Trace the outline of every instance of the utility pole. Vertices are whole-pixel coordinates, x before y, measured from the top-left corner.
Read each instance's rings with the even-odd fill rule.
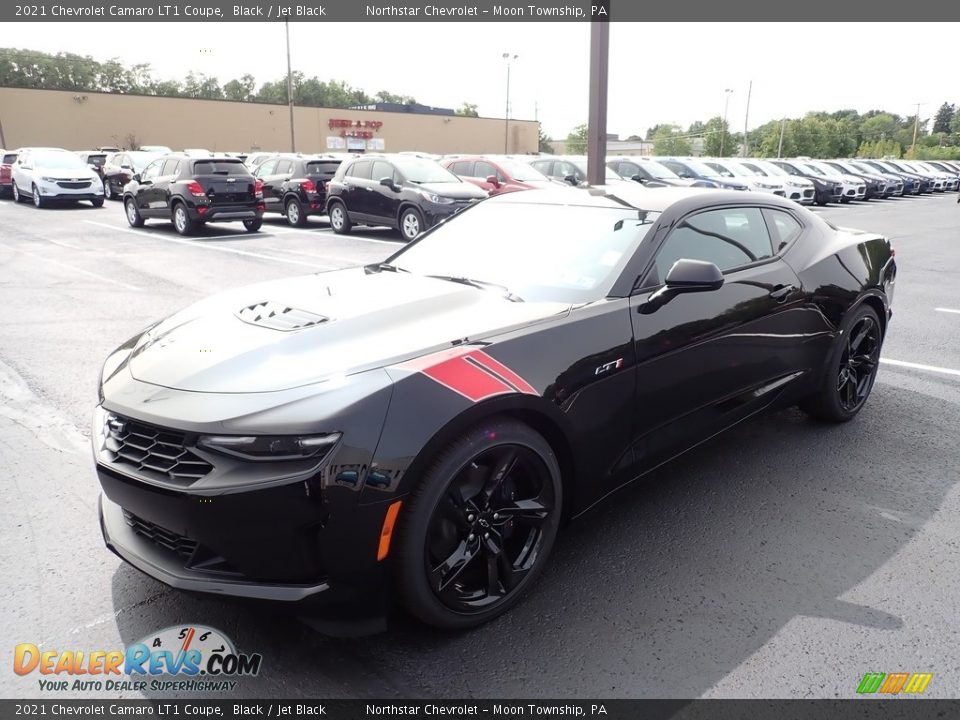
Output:
[[[918,132],[919,118],[920,107],[922,103],[917,103],[917,111],[915,117],[915,123],[911,148],[910,152],[911,158],[915,157],[915,149],[917,136]]]
[[[733,89],[728,88],[724,90],[725,96],[723,119],[721,130],[720,153],[720,157],[724,156],[725,137],[727,133],[727,113],[730,94],[733,94]]]
[[[4,134],[3,130],[2,119],[0,119],[0,147],[6,148],[6,143]]]
[[[609,58],[609,21],[604,21],[591,21],[590,50],[587,154],[587,180],[590,185],[603,185],[606,177],[605,159],[607,144],[607,98]]]
[[[778,151],[777,155],[778,159],[781,158],[786,120],[785,116],[782,120],[781,127],[779,142],[778,147]]]
[[[510,107],[510,75],[511,63],[520,56],[506,52],[501,55],[507,64],[506,85],[505,118],[504,137],[504,154],[508,154],[509,123]]]
[[[293,85],[291,59],[290,42],[289,20],[285,20],[287,64],[288,68],[287,78],[288,100],[291,152],[296,152],[295,128],[294,123],[294,108]]]
[[[749,142],[748,137],[748,126],[749,110],[752,91],[752,80],[751,80],[748,87],[748,93],[746,106],[744,130],[744,140],[742,150],[742,157],[747,157],[748,153],[748,148]]]

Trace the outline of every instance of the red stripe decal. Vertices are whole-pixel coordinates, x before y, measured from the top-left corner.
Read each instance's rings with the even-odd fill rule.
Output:
[[[499,394],[513,392],[511,387],[499,379],[466,361],[465,357],[448,360],[421,371],[426,375],[437,382],[453,390],[475,402]]]
[[[521,377],[486,353],[482,351],[477,351],[468,355],[477,362],[501,376],[505,380],[519,391],[528,394],[538,394],[536,390]]]

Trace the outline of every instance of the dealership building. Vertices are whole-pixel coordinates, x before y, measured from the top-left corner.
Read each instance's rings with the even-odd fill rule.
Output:
[[[83,150],[107,146],[164,145],[174,149],[203,148],[216,152],[289,151],[291,144],[288,106],[248,102],[2,87],[0,91],[0,147],[11,148],[38,146]],[[539,127],[537,121],[457,116],[453,111],[424,106],[388,104],[349,109],[294,107],[296,151],[310,153],[333,152],[395,152],[416,150],[431,153],[532,153],[538,150]]]

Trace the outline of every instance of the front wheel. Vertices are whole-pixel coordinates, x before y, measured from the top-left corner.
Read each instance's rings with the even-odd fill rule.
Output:
[[[144,220],[137,207],[134,198],[130,197],[125,200],[125,213],[130,227],[139,228],[144,226]]]
[[[108,178],[104,178],[103,183],[103,192],[105,200],[110,200],[114,199],[114,197],[110,180]]]
[[[23,197],[20,193],[18,187],[15,182],[12,185],[12,196],[15,203],[20,203],[24,201]]]
[[[513,419],[499,418],[482,423],[445,448],[425,473],[399,512],[394,567],[402,601],[409,612],[426,624],[443,629],[466,629],[487,622],[515,605],[544,569],[558,531],[562,504],[562,484],[558,462],[548,442],[530,427]]]
[[[332,202],[329,208],[329,218],[331,226],[335,233],[345,235],[350,233],[352,226],[351,222],[347,213],[346,207],[340,201]]]
[[[844,320],[820,388],[812,395],[800,403],[800,408],[816,419],[828,422],[846,422],[856,416],[865,404],[873,386],[878,368],[883,336],[878,314],[868,305],[862,304]]]
[[[103,206],[104,204],[104,199],[102,198],[96,198],[92,200],[91,199],[91,203],[94,208],[99,208]]]
[[[39,191],[36,185],[32,185],[32,191],[33,203],[36,208],[42,208],[46,204]]]
[[[407,208],[400,214],[399,223],[401,233],[406,241],[412,241],[422,233],[425,228],[422,214],[415,208]]]
[[[262,225],[262,218],[255,218],[257,219],[243,221],[243,224],[246,230],[251,233],[259,231]]]
[[[185,207],[182,203],[177,203],[174,207],[172,215],[173,223],[176,230],[181,236],[188,236],[193,234],[198,224],[190,218]]]

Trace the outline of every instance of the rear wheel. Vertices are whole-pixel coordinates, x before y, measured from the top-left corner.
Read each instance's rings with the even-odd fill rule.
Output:
[[[23,197],[20,193],[18,187],[15,182],[12,185],[12,196],[15,203],[19,203],[24,201]]]
[[[466,629],[490,620],[511,608],[534,582],[545,565],[558,531],[562,501],[562,486],[558,462],[549,444],[528,425],[503,417],[480,424],[443,450],[411,493],[399,515],[396,541],[395,570],[401,598],[409,612],[429,625],[449,629]]]
[[[144,220],[137,207],[134,199],[131,197],[125,200],[125,212],[128,222],[131,227],[138,228],[144,226]]]
[[[345,235],[350,233],[352,226],[345,205],[339,201],[335,201],[330,204],[329,211],[329,217],[331,226],[335,233]]]
[[[306,217],[304,213],[303,208],[299,200],[295,198],[291,198],[287,201],[286,208],[286,217],[289,225],[296,227],[303,227],[306,223]]]
[[[863,304],[844,320],[826,373],[818,391],[800,403],[801,409],[817,419],[829,422],[845,422],[856,416],[865,404],[876,378],[883,337],[878,315],[869,305]]]
[[[180,235],[187,236],[191,235],[196,231],[197,223],[190,218],[184,205],[178,202],[174,207],[172,213],[172,219],[175,228]]]
[[[404,210],[400,215],[399,222],[401,233],[406,240],[411,241],[415,239],[425,230],[422,214],[415,208],[410,207]]]
[[[253,220],[247,220],[243,221],[243,225],[248,232],[255,232],[259,231],[262,225],[262,218],[257,218]]]
[[[42,208],[46,204],[39,191],[35,183],[32,187],[32,191],[33,203],[36,208]]]

